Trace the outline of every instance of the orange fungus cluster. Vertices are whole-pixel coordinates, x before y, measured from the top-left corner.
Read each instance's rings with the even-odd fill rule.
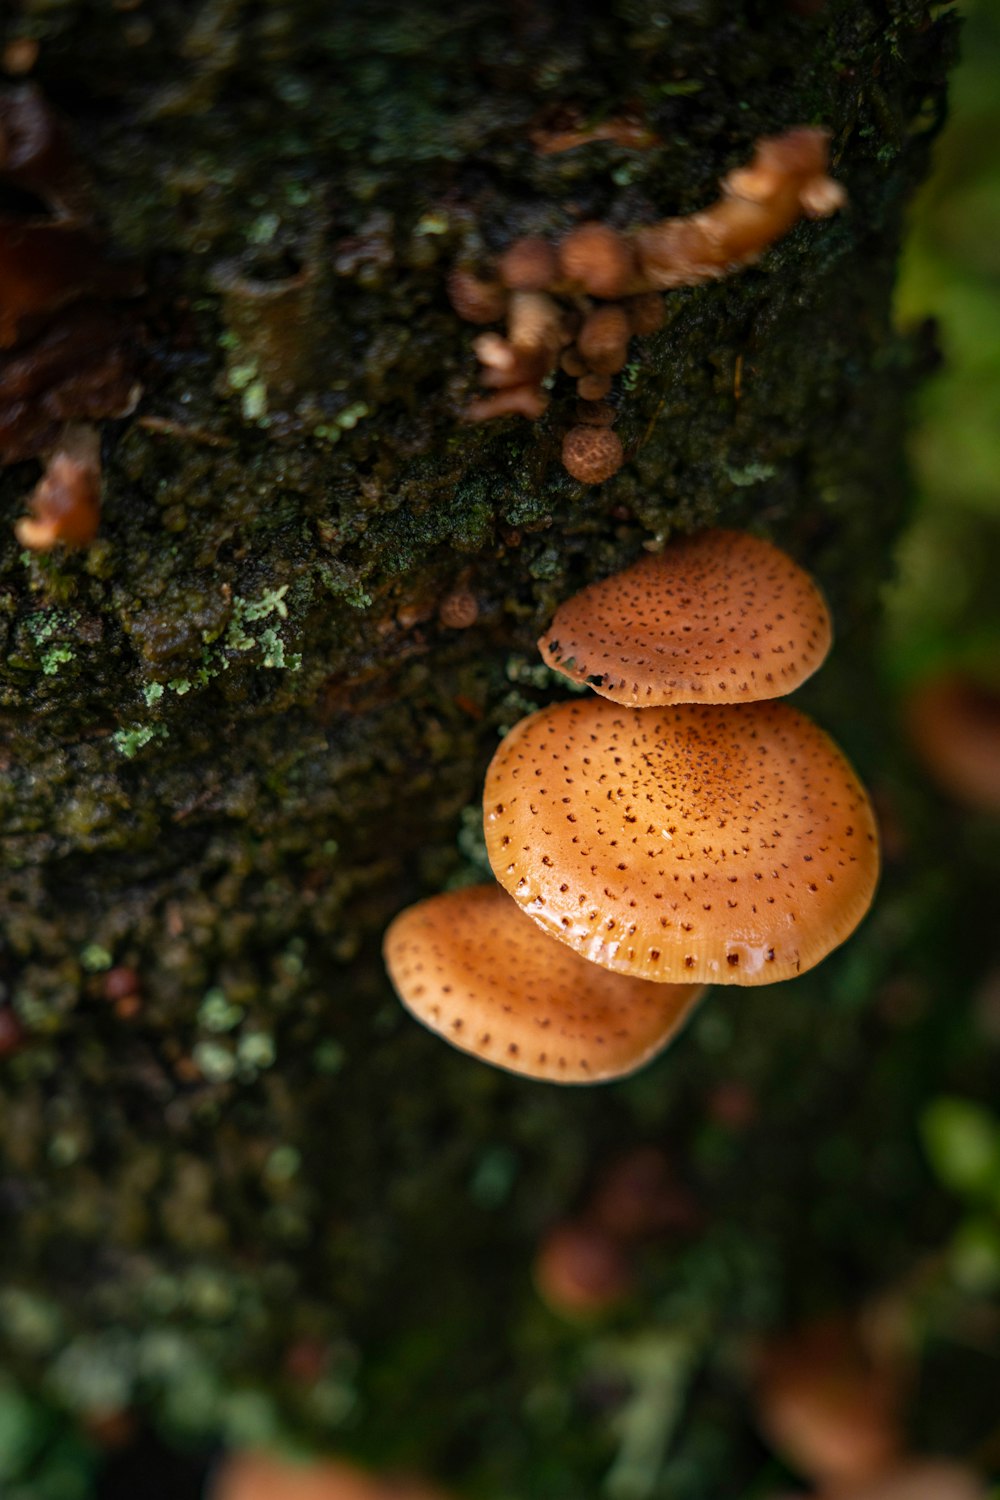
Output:
[[[453,309],[465,320],[481,324],[505,322],[505,333],[483,333],[474,342],[484,394],[465,409],[465,420],[475,422],[515,414],[537,421],[549,407],[548,387],[558,371],[575,380],[577,393],[586,402],[601,402],[628,361],[631,338],[655,332],[664,323],[663,291],[713,280],[748,265],[803,217],[826,217],[847,201],[842,186],[828,176],[828,133],[820,128],[800,127],[758,142],[752,161],[723,178],[719,200],[701,212],[624,232],[598,221],[580,224],[555,244],[539,236],[526,236],[509,245],[486,276],[462,265],[453,269],[447,285]],[[585,417],[565,435],[562,456],[567,471],[584,484],[600,484],[620,468],[625,456],[620,440],[608,431],[596,437]]]
[[[505,736],[487,771],[484,794],[486,848],[499,887],[466,888],[429,899],[397,916],[386,934],[385,955],[391,978],[408,1009],[456,1046],[511,1071],[560,1082],[594,1082],[630,1073],[669,1044],[708,984],[760,985],[793,977],[816,964],[853,931],[872,901],[879,865],[877,830],[868,798],[842,753],[812,721],[779,700],[820,666],[832,639],[827,608],[813,580],[774,545],[739,533],[708,530],[591,587],[562,605],[540,645],[547,663],[601,695],[551,705],[523,719]]]

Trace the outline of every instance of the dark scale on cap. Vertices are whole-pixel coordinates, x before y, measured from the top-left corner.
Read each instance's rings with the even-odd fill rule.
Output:
[[[879,871],[876,823],[865,792],[839,750],[812,721],[782,702],[706,707],[691,704],[641,711],[592,698],[551,706],[521,721],[502,742],[488,770],[485,789],[486,842],[496,878],[540,926],[590,960],[623,974],[661,982],[693,981],[753,985],[789,978],[813,966],[850,934],[870,905]]]
[[[403,911],[385,932],[384,953],[389,975],[402,1001],[417,1019],[458,1047],[498,1067],[523,1075],[565,1083],[598,1082],[631,1073],[665,1047],[701,994],[704,986],[689,981],[667,987],[606,971],[549,939],[498,886],[479,886],[437,895]]]
[[[643,708],[683,702],[713,703],[749,702],[781,696],[794,690],[820,666],[831,646],[831,625],[826,605],[815,583],[790,557],[769,543],[745,533],[713,530],[673,542],[661,553],[647,556],[626,570],[589,587],[561,605],[539,647],[546,664],[616,702]]]

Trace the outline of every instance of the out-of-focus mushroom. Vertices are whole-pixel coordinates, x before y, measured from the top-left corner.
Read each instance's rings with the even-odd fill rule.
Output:
[[[497,269],[500,279],[504,286],[514,291],[529,292],[541,292],[550,287],[557,273],[558,263],[556,252],[552,245],[541,236],[525,236],[512,243],[498,258]]]
[[[590,960],[622,974],[660,981],[759,985],[793,977],[816,964],[851,933],[870,906],[879,871],[875,818],[863,789],[840,751],[816,725],[783,702],[638,710],[594,698],[550,706],[520,721],[502,742],[487,772],[484,798],[487,852],[498,880],[543,929]]]
[[[978,1474],[967,1467],[947,1460],[929,1459],[915,1459],[902,1464],[880,1478],[858,1486],[830,1491],[824,1500],[988,1500],[989,1488]]]
[[[847,202],[843,187],[828,176],[828,131],[811,127],[798,127],[777,136],[759,140],[751,163],[730,173],[721,183],[722,193],[717,202],[704,211],[686,217],[669,219],[636,231],[635,240],[639,268],[648,285],[661,289],[693,285],[726,275],[755,261],[766,247],[785,234],[800,217],[824,217],[834,213]]]
[[[853,1325],[845,1318],[831,1318],[805,1327],[770,1343],[760,1354],[757,1364],[755,1394],[759,1422],[767,1438],[791,1466],[820,1486],[834,1488],[873,1484],[872,1497],[881,1492],[874,1483],[898,1464],[903,1448],[900,1383],[895,1369],[873,1362]]]
[[[345,1461],[329,1459],[296,1462],[253,1450],[234,1453],[223,1460],[209,1484],[206,1500],[446,1500],[441,1492],[417,1480],[379,1476]]]
[[[667,988],[607,972],[548,939],[497,886],[477,886],[437,895],[403,911],[387,928],[383,953],[390,977],[403,1003],[419,1021],[459,1048],[510,1072],[561,1083],[595,1083],[631,1073],[664,1049],[704,991],[700,985],[682,982]]]
[[[959,802],[986,812],[1000,812],[1000,692],[956,673],[943,673],[920,684],[911,694],[906,707],[907,724],[914,748],[938,784]]]
[[[559,247],[559,270],[572,288],[597,298],[614,299],[627,292],[635,276],[635,258],[632,246],[627,236],[600,222],[588,222],[573,230],[564,238]]]
[[[539,1294],[552,1311],[569,1318],[587,1318],[605,1313],[618,1306],[632,1292],[634,1279],[629,1258],[617,1240],[599,1225],[580,1220],[555,1225],[543,1238],[533,1265],[533,1277]]]
[[[36,551],[49,551],[60,543],[69,548],[80,548],[88,545],[96,535],[100,520],[101,474],[99,438],[95,428],[79,423],[66,425],[55,449],[47,460],[44,473],[29,498],[31,514],[15,522],[15,534],[21,546]]]
[[[817,585],[789,556],[771,544],[742,532],[711,530],[670,543],[662,553],[647,555],[630,567],[588,587],[561,605],[538,647],[546,664],[616,702],[645,707],[684,702],[719,703],[747,702],[791,693],[823,663],[833,638],[828,610]]]

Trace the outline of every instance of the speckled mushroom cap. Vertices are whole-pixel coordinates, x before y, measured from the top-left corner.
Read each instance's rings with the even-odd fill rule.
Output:
[[[538,924],[593,962],[627,975],[664,982],[694,981],[754,985],[790,978],[813,966],[850,934],[870,905],[879,871],[876,826],[867,796],[840,751],[811,721],[781,701],[722,706],[683,705],[639,711],[594,697],[546,708],[520,721],[502,742],[487,772],[484,797],[487,850],[496,877]]]
[[[742,532],[711,530],[670,543],[662,553],[647,556],[625,570],[588,587],[561,605],[539,647],[546,664],[618,703],[644,707],[683,702],[716,703],[747,702],[789,694],[820,666],[832,643],[828,609],[815,583],[791,558],[770,543]]]
[[[498,886],[476,886],[434,896],[407,909],[394,919],[385,935],[384,954],[389,974],[402,1001],[417,1019],[457,1047],[507,1071],[560,1083],[596,1083],[632,1073],[665,1047],[703,992],[700,984],[686,982],[665,987],[605,971],[547,937]]]

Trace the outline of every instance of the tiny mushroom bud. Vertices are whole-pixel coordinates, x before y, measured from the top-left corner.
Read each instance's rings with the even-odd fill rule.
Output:
[[[630,1074],[666,1047],[703,992],[699,985],[684,982],[664,988],[609,973],[548,939],[497,886],[477,886],[444,893],[404,910],[390,925],[384,939],[384,955],[390,977],[403,1003],[417,1019],[455,1046],[505,1070],[555,1083],[594,1083]]]
[[[502,742],[487,771],[484,797],[487,852],[497,879],[544,931],[596,963],[622,974],[660,981],[759,985],[793,977],[818,963],[853,931],[872,902],[879,865],[876,826],[867,796],[841,752],[816,725],[781,701],[711,707],[687,704],[655,709],[624,708],[599,697],[552,705],[520,721]]]
[[[617,418],[618,413],[612,405],[603,401],[589,401],[581,400],[577,405],[575,414],[577,422],[586,426],[607,427],[613,425]]]
[[[611,1310],[622,1302],[631,1292],[633,1285],[632,1269],[627,1256],[615,1239],[598,1225],[578,1221],[560,1224],[551,1229],[543,1239],[533,1266],[533,1276],[538,1293],[552,1311],[570,1319],[592,1317]]]
[[[681,702],[730,703],[776,697],[791,692],[817,670],[829,651],[832,635],[829,613],[817,585],[789,556],[770,543],[743,532],[710,530],[671,542],[661,553],[651,554],[617,574],[593,584],[562,604],[538,646],[546,664],[618,703],[647,707]]]
[[[514,291],[537,292],[546,290],[556,277],[558,270],[558,260],[554,248],[541,236],[527,236],[516,241],[499,256],[497,265],[499,276],[504,285]]]
[[[450,629],[463,629],[471,627],[478,619],[479,607],[475,596],[468,588],[459,588],[448,594],[443,598],[439,606],[438,615],[441,624]]]
[[[577,380],[577,393],[584,401],[599,401],[610,392],[613,383],[610,375],[587,373]]]
[[[503,318],[508,296],[498,282],[485,280],[463,267],[455,267],[448,276],[447,289],[450,302],[455,311],[463,320],[478,324],[495,322]]]
[[[571,476],[588,485],[598,484],[608,479],[621,468],[624,461],[624,453],[620,439],[611,429],[580,425],[572,428],[565,434],[562,447],[562,463]]]
[[[596,308],[587,315],[577,337],[576,347],[590,369],[596,373],[613,374],[624,368],[628,355],[628,344],[631,331],[630,321],[626,312],[621,306],[613,304]]]
[[[613,299],[626,292],[635,273],[634,253],[627,237],[601,222],[591,222],[579,226],[565,237],[559,248],[559,263],[563,276],[589,295],[604,299]]]

